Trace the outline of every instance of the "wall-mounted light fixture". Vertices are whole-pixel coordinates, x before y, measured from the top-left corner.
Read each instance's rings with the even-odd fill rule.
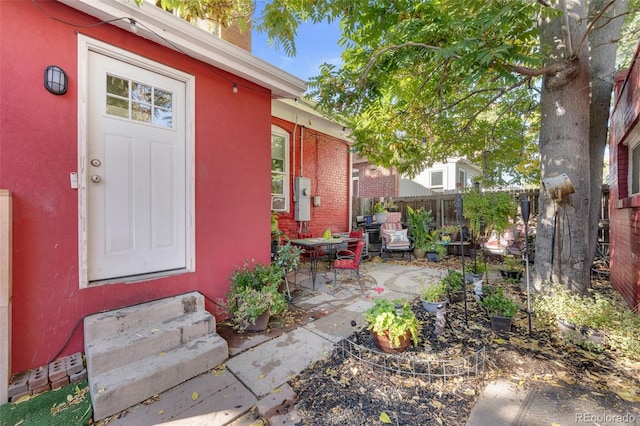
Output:
[[[67,76],[64,70],[57,66],[51,66],[46,67],[44,74],[44,85],[47,90],[52,93],[56,95],[64,95],[67,91],[68,81]]]
[[[238,87],[237,83],[234,82],[232,88],[232,92],[234,93],[238,93]]]

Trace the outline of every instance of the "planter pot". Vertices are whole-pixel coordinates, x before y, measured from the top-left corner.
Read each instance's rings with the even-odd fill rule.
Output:
[[[246,331],[263,331],[267,328],[270,318],[270,314],[268,310],[257,317],[255,322],[252,323],[244,321],[239,321],[239,326]],[[236,302],[239,308],[243,303],[239,296],[236,296]]]
[[[437,309],[437,306],[441,304],[445,304],[445,305],[449,303],[449,300],[442,301],[436,302],[430,302],[425,300],[421,298],[421,302],[424,309],[428,312],[432,313],[436,313]]]
[[[387,213],[385,212],[377,212],[379,213],[374,213],[374,215],[378,224],[382,224],[386,222],[387,218]]]
[[[381,350],[386,353],[393,354],[397,354],[403,352],[408,348],[411,343],[411,335],[409,331],[404,335],[400,337],[400,342],[399,346],[393,346],[387,334],[377,334],[372,331],[371,334],[377,347]]]
[[[605,334],[597,330],[587,327],[578,327],[565,320],[558,318],[558,326],[561,334],[569,340],[581,344],[589,343],[602,348],[606,343],[606,338]]]
[[[518,271],[500,270],[500,273],[504,279],[511,279],[520,280],[522,279],[523,273],[522,271]]]
[[[427,254],[426,252],[427,259],[432,262],[439,262],[440,260],[440,256],[437,254],[432,252],[428,252]]]
[[[269,312],[265,312],[257,318],[254,323],[244,323],[246,322],[241,323],[245,331],[265,331],[269,323],[270,316]]]
[[[493,330],[498,331],[510,331],[511,327],[512,318],[508,317],[498,316],[490,316],[491,325]]]
[[[451,303],[458,303],[463,301],[464,300],[465,292],[463,291],[456,291],[458,292],[454,292],[449,295],[449,299]]]
[[[414,248],[413,253],[416,258],[417,259],[421,259],[425,257],[425,252],[423,249],[419,248]]]

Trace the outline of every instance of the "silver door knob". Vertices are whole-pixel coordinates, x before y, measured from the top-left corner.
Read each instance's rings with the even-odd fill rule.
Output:
[[[92,182],[97,183],[99,183],[101,181],[101,177],[98,175],[92,175],[91,178]]]

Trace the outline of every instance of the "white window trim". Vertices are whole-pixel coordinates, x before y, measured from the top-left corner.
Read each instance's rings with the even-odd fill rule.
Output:
[[[431,170],[429,174],[429,182],[430,188],[444,188],[445,186],[446,173],[444,169],[439,169],[437,170]],[[442,184],[440,185],[434,185],[433,182],[433,174],[435,173],[441,173],[442,177]]]
[[[290,134],[284,129],[275,125],[271,125],[271,134],[283,137],[285,141],[285,165],[284,169],[283,190],[284,195],[285,199],[285,209],[279,210],[272,210],[279,213],[286,213],[290,212],[290,142]],[[273,170],[270,172],[273,173]]]
[[[183,82],[185,86],[185,111],[186,123],[185,138],[186,150],[185,154],[186,162],[186,208],[185,216],[187,221],[186,228],[186,271],[193,272],[196,267],[195,242],[195,86],[195,76],[180,71],[95,39],[79,34],[77,48],[78,60],[78,74],[77,78],[78,96],[77,102],[78,110],[78,211],[79,285],[80,289],[92,287],[88,278],[88,236],[86,221],[88,213],[87,196],[87,185],[88,178],[87,155],[88,143],[87,130],[88,108],[88,59],[90,51],[96,52],[141,68],[161,74]],[[174,275],[175,272],[167,273],[149,274],[124,280],[119,279],[118,282],[130,282],[148,278]]]

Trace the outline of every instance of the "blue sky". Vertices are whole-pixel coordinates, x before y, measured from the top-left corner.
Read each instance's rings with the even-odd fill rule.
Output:
[[[305,23],[298,28],[298,34],[295,40],[297,52],[296,57],[288,57],[282,48],[277,49],[268,45],[265,34],[261,34],[254,30],[252,34],[252,54],[288,72],[293,75],[306,81],[310,78],[319,74],[319,68],[321,64],[326,63],[340,65],[341,61],[340,55],[343,48],[337,44],[340,36],[339,22],[335,21],[330,24],[324,23],[319,24]],[[256,14],[259,14],[264,2],[258,1]]]

